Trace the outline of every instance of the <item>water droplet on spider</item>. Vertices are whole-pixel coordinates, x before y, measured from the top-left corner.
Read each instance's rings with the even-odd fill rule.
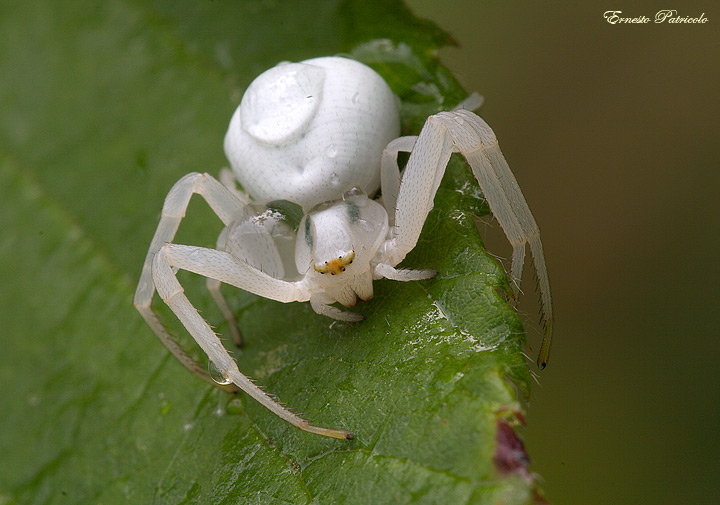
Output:
[[[454,119],[457,124],[459,125],[463,125],[464,123],[464,119],[461,117],[455,117]]]
[[[340,181],[339,182],[339,177],[336,173],[332,173],[330,176],[329,180],[332,186],[338,186]]]
[[[331,158],[335,158],[338,154],[338,150],[336,146],[332,144],[326,148],[325,153],[327,157]]]
[[[353,104],[358,104],[360,101],[360,93],[358,92],[354,93],[354,94],[351,99]]]
[[[208,370],[209,374],[213,381],[220,385],[228,385],[232,383],[232,381],[221,374],[215,365],[211,361],[208,364]]]

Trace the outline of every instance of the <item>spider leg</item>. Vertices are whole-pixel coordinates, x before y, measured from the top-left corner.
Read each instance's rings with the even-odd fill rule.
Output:
[[[227,383],[233,383],[262,405],[281,418],[299,428],[309,432],[342,439],[350,439],[354,437],[349,431],[324,428],[310,425],[308,421],[293,413],[273,399],[237,369],[237,365],[206,321],[201,316],[186,297],[172,267],[180,268],[235,285],[249,291],[281,301],[293,301],[303,297],[298,295],[302,290],[291,283],[274,279],[250,267],[227,252],[191,246],[172,244],[166,244],[158,251],[153,261],[152,275],[159,295],[171,309],[207,355]],[[275,296],[267,296],[271,292]]]
[[[466,158],[488,202],[490,209],[502,228],[513,248],[511,275],[515,290],[519,289],[525,255],[525,244],[529,244],[539,283],[545,335],[538,360],[539,367],[544,368],[548,358],[552,332],[552,301],[548,276],[538,227],[513,174],[500,150],[494,133],[483,120],[471,112],[462,109],[436,114],[428,119],[414,144],[397,193],[394,228],[385,247],[387,263],[397,265],[416,244],[427,216],[433,206],[433,201],[451,154],[458,151]]]
[[[411,152],[417,139],[417,136],[406,136],[397,138],[389,143],[383,152],[381,160],[381,176],[382,202],[388,214],[389,225],[393,227],[395,220],[395,211],[401,183],[401,178],[400,171],[397,160],[399,152]]]
[[[364,316],[356,312],[343,311],[331,305],[335,300],[322,291],[318,293],[314,293],[309,299],[311,306],[316,313],[329,317],[336,320],[351,322],[363,321]]]
[[[230,392],[236,391],[237,387],[233,384],[223,385],[217,384],[200,365],[180,348],[172,335],[167,331],[151,308],[151,304],[155,291],[155,286],[152,273],[152,265],[155,256],[164,244],[172,241],[188,206],[191,196],[196,193],[201,195],[226,225],[242,211],[243,203],[211,176],[207,174],[191,173],[180,179],[169,192],[164,204],[160,222],[150,245],[134,297],[134,305],[148,325],[171,354],[192,373],[207,382]]]
[[[221,291],[221,282],[215,279],[207,278],[206,281],[206,286],[210,294],[226,320],[234,343],[238,347],[243,347],[243,338],[242,333],[238,325],[237,319],[235,315]]]
[[[519,288],[525,252],[525,243],[529,245],[534,267],[538,280],[545,333],[538,358],[538,364],[542,369],[546,366],[550,349],[553,325],[553,314],[552,299],[549,280],[539,228],[517,182],[500,149],[494,133],[484,120],[471,112],[460,110],[452,113],[443,113],[449,116],[447,123],[458,149],[468,161],[487,199],[491,210],[505,232],[513,248],[511,275]],[[516,234],[516,222],[520,227],[519,240]]]
[[[221,291],[221,281],[208,277],[206,280],[206,286],[211,296],[220,310],[227,322],[233,341],[237,347],[242,347],[243,343],[243,337],[238,325],[237,319],[235,315]],[[220,234],[217,241],[217,250],[225,250],[227,234],[228,229],[224,228]],[[223,172],[221,170],[221,182]]]
[[[453,151],[453,145],[450,137],[446,133],[441,121],[434,115],[427,120],[418,138],[404,137],[390,143],[390,154],[396,158],[398,150],[410,150],[411,153],[398,188],[395,207],[388,212],[395,217],[394,226],[390,234],[390,241],[385,247],[386,260],[381,262],[394,266],[401,262],[409,251],[415,247],[428,214],[432,208],[434,197],[450,157]],[[385,193],[384,185],[381,192]]]
[[[382,198],[383,203],[388,213],[390,225],[394,225],[395,209],[396,203],[401,181],[400,169],[397,160],[399,152],[411,152],[418,137],[416,136],[404,136],[393,140],[388,144],[383,152],[381,163],[381,176]],[[464,109],[471,111],[477,110],[484,103],[484,98],[475,91],[455,106],[454,110]]]
[[[378,263],[373,270],[374,278],[384,278],[399,281],[413,281],[429,279],[435,277],[438,271],[431,270],[396,269],[388,264]]]

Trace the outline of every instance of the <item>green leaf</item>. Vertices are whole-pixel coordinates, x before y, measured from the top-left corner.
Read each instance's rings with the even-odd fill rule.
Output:
[[[308,304],[281,304],[227,289],[248,344],[236,356],[241,370],[315,424],[352,429],[357,438],[352,442],[327,439],[297,430],[241,394],[232,397],[197,380],[170,358],[131,306],[134,287],[165,196],[172,183],[190,170],[216,172],[224,163],[221,138],[246,84],[276,62],[346,52],[378,69],[402,99],[405,131],[416,134],[428,114],[453,106],[467,95],[436,59],[435,50],[452,39],[429,22],[417,20],[397,1],[219,1],[121,0],[65,2],[26,0],[0,4],[0,249],[0,345],[0,455],[0,503],[118,503],[531,503],[538,495],[522,461],[524,454],[510,426],[521,416],[531,377],[522,352],[524,337],[521,322],[502,296],[509,289],[503,269],[484,251],[474,220],[488,211],[464,162],[452,160],[418,245],[401,266],[439,270],[436,280],[418,282],[377,281],[375,299],[356,308],[367,317],[362,324],[333,322],[314,313]],[[177,242],[211,246],[222,226],[201,202],[192,202]],[[226,325],[196,276],[180,275],[192,300],[222,334]],[[196,356],[204,358],[162,303],[157,304],[169,326]]]

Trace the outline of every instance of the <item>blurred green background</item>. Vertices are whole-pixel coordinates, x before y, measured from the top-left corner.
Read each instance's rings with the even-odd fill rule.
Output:
[[[469,90],[477,90],[487,98],[480,112],[494,129],[540,225],[555,297],[556,337],[550,364],[539,376],[532,398],[525,437],[534,470],[542,476],[549,501],[556,504],[720,504],[720,401],[716,365],[720,349],[720,267],[716,258],[720,242],[719,168],[720,3],[716,2],[512,2],[465,0],[441,4],[431,0],[409,0],[409,4],[419,16],[431,18],[453,35],[460,47],[442,50],[442,59]],[[701,25],[611,25],[602,17],[606,10],[622,10],[624,15],[653,17],[660,8],[678,9],[680,15],[697,16],[704,12],[709,21]],[[539,331],[530,324],[535,321],[534,286],[526,270],[525,297],[521,300],[531,341],[539,344]],[[494,227],[484,228],[493,252],[504,250]]]

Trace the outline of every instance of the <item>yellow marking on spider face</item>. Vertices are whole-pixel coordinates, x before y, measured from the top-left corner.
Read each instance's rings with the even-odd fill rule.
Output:
[[[332,275],[336,275],[345,271],[347,266],[352,263],[355,256],[354,250],[349,252],[349,253],[329,261],[327,261],[320,265],[314,265],[314,270],[322,274],[329,273]]]

